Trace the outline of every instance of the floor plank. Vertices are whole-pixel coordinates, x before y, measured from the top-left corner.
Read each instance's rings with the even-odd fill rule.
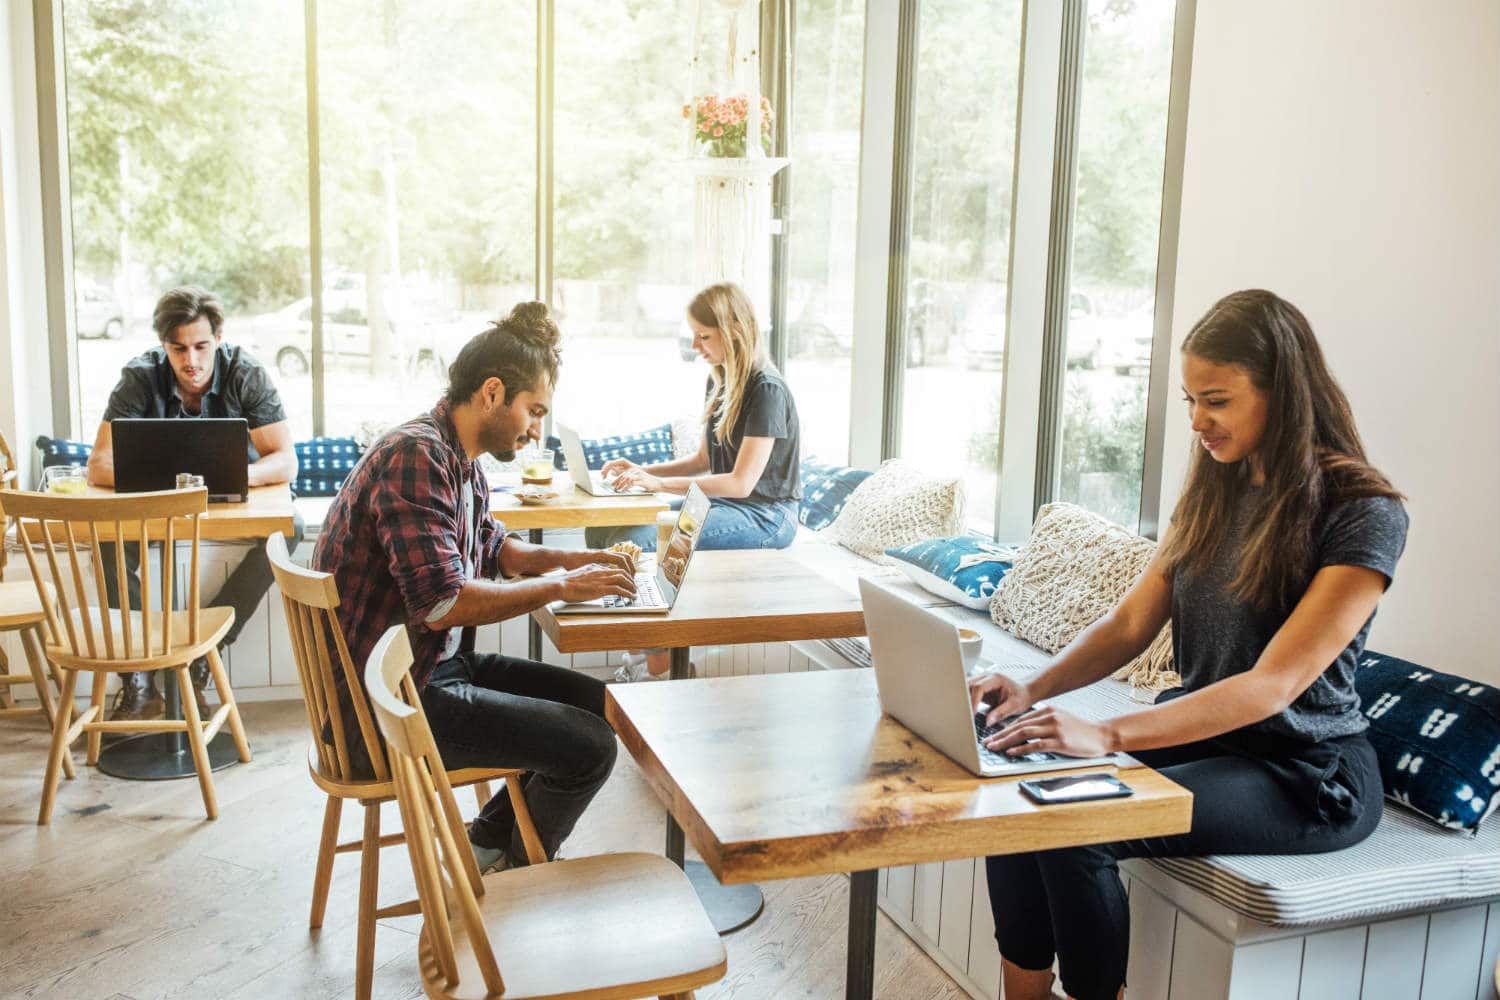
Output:
[[[0,996],[113,1000],[296,997],[300,1000],[345,1000],[352,997],[357,856],[341,855],[336,862],[324,926],[316,933],[307,928],[311,880],[324,801],[305,774],[305,716],[300,704],[283,702],[242,705],[256,760],[215,775],[221,818],[206,822],[195,781],[126,782],[79,765],[79,779],[62,784],[51,826],[34,825],[48,738],[37,719],[0,722],[0,887]],[[843,995],[848,883],[841,875],[764,884],[766,911],[753,925],[726,937],[730,970],[723,981],[697,993],[701,1000],[780,998],[831,1000]],[[633,762],[623,752],[615,772],[562,850],[563,856],[634,850],[663,851],[663,815]],[[876,996],[908,1000],[961,1000],[966,994],[882,914],[877,933]],[[421,997],[415,957],[418,917],[384,920],[376,941],[375,997]],[[405,854],[392,848],[382,852],[382,904],[414,896]],[[359,836],[362,810],[350,803],[344,809],[341,840]],[[381,818],[388,831],[399,823],[393,806]],[[458,791],[466,814],[474,809],[473,795]]]

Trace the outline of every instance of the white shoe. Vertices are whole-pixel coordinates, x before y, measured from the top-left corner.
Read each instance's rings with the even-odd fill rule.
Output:
[[[615,671],[611,679],[611,683],[629,683],[643,681],[664,680],[669,674],[665,673],[658,675],[652,674],[649,670],[647,658],[626,652],[623,657],[622,663]]]
[[[481,875],[508,870],[511,866],[509,856],[504,850],[488,848],[475,844],[471,840],[470,845],[476,861],[477,866]]]

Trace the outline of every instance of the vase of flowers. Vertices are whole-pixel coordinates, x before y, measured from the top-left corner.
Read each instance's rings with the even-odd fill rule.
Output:
[[[743,157],[747,155],[746,137],[749,100],[744,94],[732,96],[707,95],[697,98],[696,107],[689,105],[683,107],[683,118],[693,118],[695,140],[704,156],[718,158]],[[762,95],[760,99],[760,138],[762,151],[769,155],[771,148],[771,133],[774,116],[768,99]]]

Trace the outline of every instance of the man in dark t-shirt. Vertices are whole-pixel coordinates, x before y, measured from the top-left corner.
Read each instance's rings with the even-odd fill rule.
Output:
[[[277,391],[263,366],[239,347],[222,343],[223,306],[215,296],[196,286],[183,286],[165,293],[154,308],[153,323],[161,344],[126,363],[112,392],[88,462],[89,481],[97,486],[114,486],[111,422],[120,417],[173,418],[244,417],[249,425],[248,480],[251,486],[289,482],[296,477],[297,461],[287,419]],[[236,619],[222,642],[227,646],[234,641],[270,587],[273,578],[263,547],[253,546],[209,604],[234,607]],[[109,717],[120,720],[161,718],[165,706],[151,673],[121,673],[122,686]],[[127,587],[130,608],[140,610],[139,554],[135,548],[126,547]],[[102,568],[111,607],[120,607],[113,545],[101,549]],[[206,718],[208,710],[203,691],[209,677],[206,661],[192,663],[191,672],[201,715]],[[296,519],[292,546],[302,539],[303,523]]]

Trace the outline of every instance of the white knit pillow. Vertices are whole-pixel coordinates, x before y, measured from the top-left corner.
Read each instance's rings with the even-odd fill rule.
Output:
[[[1155,543],[1074,504],[1054,503],[1041,507],[1029,538],[1012,567],[997,587],[990,606],[992,620],[1004,630],[1051,653],[1062,649],[1082,631],[1112,609],[1147,568],[1155,552]],[[1167,624],[1144,652],[1113,675],[1139,686],[1159,689],[1174,686],[1180,681],[1172,668],[1171,624]]]
[[[853,491],[836,519],[827,529],[834,540],[862,556],[880,562],[892,562],[884,553],[887,548],[908,545],[926,539],[951,536],[961,532],[965,498],[963,480],[952,478],[933,478],[897,458],[885,462]]]
[[[703,416],[701,412],[695,414],[676,417],[671,422],[672,452],[674,460],[688,457],[697,453],[701,446],[704,430]]]

